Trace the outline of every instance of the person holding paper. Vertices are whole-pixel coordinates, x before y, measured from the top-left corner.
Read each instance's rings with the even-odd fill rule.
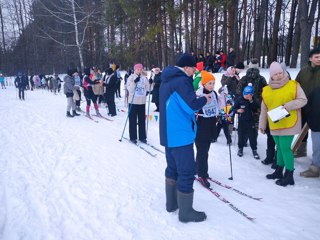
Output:
[[[277,179],[276,184],[281,186],[294,185],[293,173],[294,171],[294,157],[291,149],[291,145],[294,135],[299,133],[301,130],[301,114],[300,110],[307,102],[306,96],[299,83],[293,80],[290,80],[287,74],[278,62],[273,62],[270,66],[269,73],[270,71],[270,76],[269,85],[263,88],[262,96],[261,111],[259,122],[259,129],[264,135],[268,121],[271,133],[276,143],[277,149],[277,163],[276,170],[271,174],[266,175],[266,179]],[[282,106],[291,114],[287,117],[283,118],[278,121],[274,122],[267,116],[267,112],[280,106]],[[286,172],[283,174],[284,167]]]

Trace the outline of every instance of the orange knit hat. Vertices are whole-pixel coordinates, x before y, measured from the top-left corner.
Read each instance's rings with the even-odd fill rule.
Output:
[[[212,73],[211,73],[207,71],[203,70],[202,72],[201,70],[201,84],[204,85],[210,81],[215,80],[215,78]]]

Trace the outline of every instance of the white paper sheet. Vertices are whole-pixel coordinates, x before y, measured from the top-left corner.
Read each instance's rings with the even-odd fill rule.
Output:
[[[267,112],[272,121],[275,123],[282,119],[283,118],[284,118],[290,115],[288,111],[282,106],[280,106],[272,110]]]

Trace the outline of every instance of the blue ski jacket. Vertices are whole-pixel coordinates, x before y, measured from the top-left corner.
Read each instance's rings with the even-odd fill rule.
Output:
[[[193,143],[195,139],[197,127],[196,122],[195,113],[205,105],[207,101],[205,96],[198,98],[195,93],[192,83],[193,79],[187,75],[183,70],[175,66],[168,66],[163,71],[161,77],[162,81],[160,86],[159,97],[160,119],[159,118],[160,134],[160,144],[166,147],[176,147],[185,146]]]

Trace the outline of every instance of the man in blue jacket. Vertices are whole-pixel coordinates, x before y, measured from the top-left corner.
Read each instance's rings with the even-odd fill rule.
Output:
[[[196,63],[193,57],[189,54],[183,54],[177,61],[175,66],[169,66],[164,69],[161,77],[162,81],[159,94],[160,94],[159,102],[160,112],[160,144],[165,147],[167,166],[165,173],[166,178],[165,182],[166,194],[166,208],[168,212],[172,212],[179,208],[179,220],[182,222],[200,222],[206,220],[206,213],[195,211],[192,206],[193,202],[193,184],[196,172],[196,168],[193,145],[196,135],[197,126],[196,124],[195,113],[204,106],[207,102],[211,101],[209,94],[199,98],[195,94],[192,83],[192,77],[196,70]]]

